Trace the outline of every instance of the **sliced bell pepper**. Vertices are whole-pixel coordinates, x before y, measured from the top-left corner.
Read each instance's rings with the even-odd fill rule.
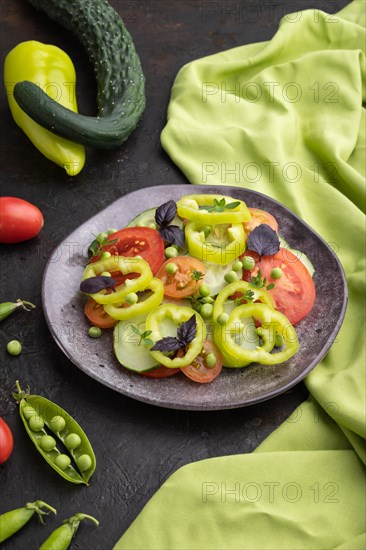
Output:
[[[216,323],[218,318],[224,312],[224,308],[226,301],[237,293],[241,293],[243,296],[240,300],[245,299],[245,294],[249,291],[253,292],[252,300],[257,303],[258,301],[267,305],[272,309],[274,309],[273,301],[269,293],[264,289],[256,287],[245,281],[237,281],[226,286],[217,296],[214,304],[213,319]]]
[[[26,114],[19,106],[14,98],[13,89],[16,83],[26,80],[36,83],[41,89],[62,105],[77,113],[77,106],[75,90],[76,76],[73,64],[69,56],[61,49],[53,45],[44,44],[37,41],[27,41],[19,44],[6,55],[4,66],[4,82],[7,89],[9,106],[16,123],[43,155],[65,169],[69,176],[77,175],[82,169],[85,163],[85,148],[81,145],[60,137],[45,129]]]
[[[247,304],[239,306],[233,310],[225,327],[225,331],[221,341],[216,340],[220,348],[226,354],[230,357],[236,357],[239,363],[240,361],[244,367],[249,362],[256,362],[268,365],[278,364],[284,362],[292,356],[298,351],[299,345],[295,329],[284,315],[278,311],[271,309],[268,305],[261,303]],[[244,319],[251,317],[261,321],[262,325],[258,330],[263,343],[252,350],[248,349],[244,349],[235,342],[235,335],[242,330]],[[276,332],[281,335],[286,348],[275,353],[270,353],[274,346]]]
[[[148,313],[161,304],[164,296],[164,284],[159,278],[153,278],[144,290],[150,290],[154,293],[144,300],[132,305],[125,307],[127,304],[124,302],[119,305],[113,304],[106,304],[104,307],[105,312],[114,319],[121,320],[127,320]],[[130,293],[130,286],[129,291]]]
[[[245,235],[244,228],[242,223],[234,224],[226,228],[224,225],[217,225],[213,230],[221,227],[225,229],[225,237],[217,240],[206,240],[204,228],[202,225],[195,222],[189,222],[185,227],[185,235],[190,255],[204,261],[209,261],[218,264],[227,265],[241,255],[245,249]],[[219,232],[223,235],[223,230]]]
[[[158,341],[167,336],[172,336],[172,328],[179,325],[184,322],[188,321],[195,314],[197,331],[195,338],[187,345],[184,356],[171,358],[159,351],[150,351],[157,362],[169,368],[180,368],[190,365],[197,356],[201,353],[202,347],[206,337],[206,326],[201,316],[192,309],[188,307],[176,306],[172,304],[164,304],[148,314],[146,321],[146,329],[152,331],[149,337],[156,343]]]
[[[229,223],[236,224],[251,220],[251,214],[244,201],[237,200],[227,196],[212,194],[195,194],[182,197],[177,203],[177,214],[182,218],[202,224],[209,225]],[[226,205],[220,211],[220,207],[210,211],[202,207],[214,208],[215,201],[220,202],[223,198]],[[227,206],[234,202],[239,202],[239,205],[234,208],[227,208]]]
[[[82,280],[102,275],[103,272],[114,272],[119,271],[124,275],[131,273],[140,273],[139,277],[134,279],[130,279],[128,284],[124,283],[116,287],[116,291],[108,294],[105,290],[90,295],[97,303],[104,304],[118,304],[124,301],[127,294],[144,290],[151,282],[153,275],[149,265],[145,260],[134,257],[113,256],[87,265],[83,275]]]

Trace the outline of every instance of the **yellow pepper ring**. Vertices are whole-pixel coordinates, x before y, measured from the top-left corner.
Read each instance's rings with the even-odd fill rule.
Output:
[[[249,283],[245,281],[237,281],[226,286],[218,295],[215,301],[213,313],[213,319],[216,323],[218,316],[224,312],[224,306],[229,297],[233,295],[237,292],[243,292],[243,297],[247,291],[251,291],[254,293],[253,300],[255,301],[259,301],[267,305],[272,309],[274,309],[274,305],[271,297],[268,292],[264,289],[257,288],[253,286]]]
[[[226,331],[226,338],[223,342],[223,349],[232,355],[236,355],[245,361],[257,362],[268,365],[278,364],[287,360],[298,351],[299,345],[295,329],[287,318],[277,310],[273,310],[265,304],[256,303],[239,306],[232,312],[225,327]],[[252,317],[262,320],[262,337],[264,341],[264,345],[258,347],[254,350],[245,350],[236,344],[230,335],[240,330],[241,318]],[[285,345],[285,349],[276,353],[271,353],[264,348],[273,347],[276,333],[280,334],[283,338]]]
[[[245,251],[245,233],[242,223],[232,225],[226,230],[230,239],[230,244],[220,243],[216,244],[212,242],[206,241],[203,226],[194,222],[189,222],[185,228],[185,235],[188,246],[189,253],[193,256],[204,261],[209,261],[218,264],[226,265],[238,258]]]
[[[82,279],[83,280],[93,277],[99,276],[104,272],[110,272],[119,271],[124,275],[131,273],[139,273],[140,277],[131,280],[128,286],[124,283],[116,287],[116,292],[106,294],[104,290],[90,295],[98,304],[114,304],[123,302],[125,297],[128,293],[137,292],[145,289],[152,279],[153,275],[149,265],[145,260],[132,257],[112,256],[108,258],[88,265],[85,270]]]
[[[159,278],[153,278],[144,290],[150,290],[154,293],[145,300],[132,305],[128,307],[118,307],[112,304],[105,304],[104,309],[108,315],[117,320],[127,320],[147,313],[161,304],[164,296],[164,284]],[[128,290],[130,291],[130,286]]]
[[[182,197],[177,203],[177,213],[181,218],[185,218],[191,221],[206,225],[223,224],[227,223],[234,224],[250,221],[252,217],[244,201],[239,200],[228,196],[213,194],[194,194]],[[212,206],[215,198],[218,202],[224,198],[227,205],[237,201],[240,203],[236,208],[223,210],[222,212],[210,212],[204,209],[198,208],[204,206]]]
[[[167,335],[161,334],[160,329],[163,325],[165,320],[172,321],[177,325],[187,321],[194,315],[196,316],[197,330],[195,338],[188,344],[186,352],[183,357],[176,357],[172,359],[159,351],[151,351],[152,355],[157,362],[169,368],[179,368],[187,366],[192,363],[195,358],[201,353],[203,343],[206,337],[206,326],[201,316],[191,308],[187,307],[176,306],[172,304],[164,304],[148,314],[146,321],[146,330],[152,330],[150,337],[155,343]]]

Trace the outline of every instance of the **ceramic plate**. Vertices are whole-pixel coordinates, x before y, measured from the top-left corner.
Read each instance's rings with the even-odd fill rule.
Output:
[[[171,185],[144,188],[122,197],[79,227],[60,244],[49,259],[44,275],[42,292],[43,306],[49,328],[55,340],[66,355],[79,369],[99,382],[127,396],[147,403],[169,408],[191,410],[215,410],[241,407],[269,399],[287,390],[299,382],[315,367],[328,351],[342,323],[347,303],[347,288],[343,270],[336,255],[323,239],[293,213],[279,203],[260,193],[240,188],[225,186],[214,186]],[[143,210],[160,205],[170,199],[177,200],[185,195],[194,193],[222,193],[245,201],[248,206],[264,209],[273,214],[279,222],[281,234],[293,249],[299,248],[309,257],[315,268],[314,280],[317,294],[316,302],[311,312],[296,328],[300,344],[299,352],[285,363],[273,366],[255,364],[243,369],[225,369],[211,384],[198,384],[179,374],[170,378],[158,380],[143,377],[127,370],[118,363],[112,351],[112,331],[105,331],[100,339],[94,340],[87,335],[89,325],[83,313],[85,298],[79,291],[79,285],[88,256],[88,246],[95,235],[112,227],[120,228],[127,224]]]

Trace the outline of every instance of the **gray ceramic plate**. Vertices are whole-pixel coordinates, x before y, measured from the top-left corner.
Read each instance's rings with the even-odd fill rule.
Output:
[[[347,303],[347,288],[343,269],[332,249],[306,224],[282,205],[266,196],[256,192],[234,187],[174,185],[145,188],[123,196],[81,226],[64,240],[53,253],[48,263],[44,274],[42,294],[44,311],[51,332],[57,343],[69,359],[86,374],[105,385],[125,395],[144,402],[168,408],[191,410],[211,410],[237,408],[269,399],[287,390],[299,382],[315,367],[328,351],[342,323]],[[316,270],[314,278],[317,295],[316,303],[310,314],[296,326],[301,350],[284,364],[273,366],[255,364],[243,369],[225,369],[211,384],[198,384],[189,380],[182,373],[167,379],[157,380],[143,377],[120,366],[112,352],[112,331],[105,331],[100,339],[94,340],[87,336],[88,325],[83,312],[84,298],[79,291],[79,285],[87,259],[88,246],[94,235],[111,227],[123,227],[142,211],[172,199],[177,200],[184,195],[203,192],[220,193],[244,200],[248,206],[265,209],[273,214],[279,221],[281,234],[293,248],[300,248],[311,260]]]

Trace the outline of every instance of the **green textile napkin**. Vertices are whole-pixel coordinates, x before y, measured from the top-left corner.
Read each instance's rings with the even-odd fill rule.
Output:
[[[163,147],[192,183],[236,185],[260,191],[280,201],[311,225],[335,250],[345,269],[349,288],[349,303],[344,323],[336,340],[327,355],[305,380],[311,396],[292,415],[251,454],[214,458],[190,464],[178,470],[160,488],[116,545],[115,549],[211,549],[366,549],[365,518],[365,366],[364,347],[365,325],[365,220],[364,215],[365,167],[365,1],[357,0],[333,16],[317,10],[308,10],[284,17],[272,41],[240,47],[195,61],[182,68],[173,86],[167,124],[161,136]]]

